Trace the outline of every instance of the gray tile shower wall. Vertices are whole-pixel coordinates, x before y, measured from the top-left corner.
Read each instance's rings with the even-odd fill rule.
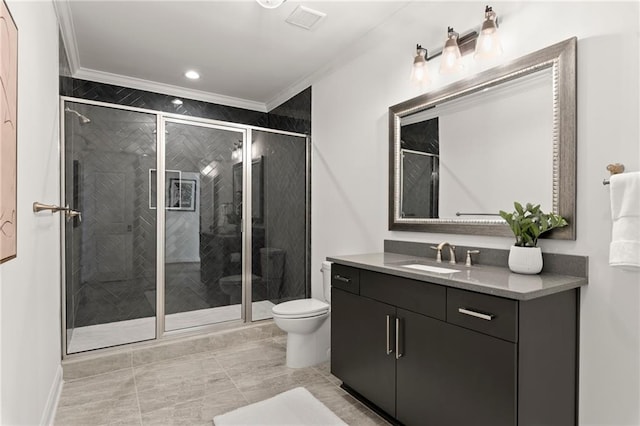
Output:
[[[268,120],[266,113],[187,99],[182,99],[184,104],[177,106],[170,102],[176,97],[167,95],[130,88],[61,76],[60,87],[68,90],[63,95],[78,98],[98,101],[133,107],[142,108],[184,115],[266,127]]]
[[[404,149],[419,151],[439,155],[439,124],[437,118],[403,126],[402,125],[401,146]]]
[[[97,82],[77,79],[61,75],[60,80],[61,95],[83,99],[92,100],[134,107],[149,109],[195,117],[218,120],[281,130],[311,134],[311,87],[305,90],[267,113],[188,99],[182,99],[184,104],[177,106],[170,102],[176,97],[162,94]]]
[[[271,110],[268,114],[268,128],[307,134],[311,135],[311,104],[312,88],[309,87],[279,106]]]
[[[140,237],[135,239],[134,262],[135,280],[117,281],[123,285],[116,295],[101,286],[85,282],[80,277],[80,265],[75,257],[70,257],[71,261],[65,268],[71,272],[67,281],[67,328],[72,331],[76,327],[150,316],[155,312],[154,298],[155,252],[155,221],[153,217],[145,217],[154,212],[141,203],[147,199],[141,196],[136,198],[138,202],[133,228]],[[61,42],[59,59],[60,81],[60,95],[211,119],[309,134],[311,130],[311,87],[308,88],[268,113],[259,112],[199,101],[183,99],[183,105],[176,107],[171,102],[172,96],[101,83],[72,78],[67,56]],[[300,227],[285,227],[286,233],[280,234],[278,223],[301,223],[301,235],[304,235],[304,194],[299,201],[293,200],[293,189],[285,199],[274,194],[266,194],[265,216],[276,218],[270,226],[270,234],[274,236],[271,246],[284,248],[288,253],[286,283],[278,294],[269,296],[275,300],[304,297],[306,290],[303,265],[298,272],[294,271],[295,256],[301,257],[304,266],[305,243],[292,242],[289,234]],[[300,176],[287,165],[304,150],[288,153],[289,145],[286,143],[269,148],[278,154],[270,156],[265,173],[281,173],[277,176],[268,175],[264,178],[276,183],[282,177],[285,186],[304,185],[304,174]],[[100,116],[93,113],[91,127],[80,130],[78,121],[71,117],[67,128],[77,127],[78,139],[73,145],[91,140],[98,146],[107,147],[125,134],[135,137],[136,129],[120,129],[118,138],[108,136],[108,126],[99,133]],[[146,194],[149,188],[146,184],[148,177],[136,174],[136,186],[141,194]],[[149,156],[138,156],[141,169],[153,168],[155,157]],[[217,294],[205,296],[210,307],[220,305]],[[215,196],[215,192],[205,191],[201,202],[207,202],[206,196]],[[290,217],[293,211],[302,211],[300,220]],[[80,241],[70,240],[66,244],[80,248]],[[78,230],[71,236],[77,240],[83,238]],[[184,310],[167,306],[168,312]],[[86,134],[89,130],[95,132],[89,139]],[[73,107],[82,112],[82,106],[78,104]],[[67,176],[67,182],[73,182],[72,176]],[[214,218],[206,223],[218,223]],[[136,120],[128,120],[131,124],[135,126]],[[72,187],[66,187],[67,192],[73,191]],[[304,159],[294,162],[304,164]],[[68,151],[67,158],[74,158]],[[184,278],[185,273],[178,274]]]
[[[307,291],[305,284],[305,269],[306,249],[305,245],[306,209],[306,145],[302,138],[263,132],[254,132],[255,141],[254,146],[255,155],[261,156],[263,160],[264,214],[265,242],[267,247],[282,249],[285,253],[284,274],[280,288],[268,288],[269,298],[273,303],[306,297]]]

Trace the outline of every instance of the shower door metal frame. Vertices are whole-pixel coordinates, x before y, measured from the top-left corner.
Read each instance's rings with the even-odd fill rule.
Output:
[[[243,169],[245,169],[245,148],[248,139],[247,134],[251,131],[240,127],[226,126],[215,123],[209,123],[182,118],[163,116],[159,115],[159,120],[162,124],[162,130],[158,147],[158,169],[163,173],[158,173],[157,188],[165,188],[166,181],[165,170],[166,163],[165,152],[167,140],[166,123],[170,123],[191,126],[234,132],[242,136],[243,148]],[[156,257],[163,262],[157,262],[157,283],[165,283],[165,255],[166,209],[160,209],[157,220],[158,226],[157,239],[163,243],[157,245],[158,252]],[[179,333],[185,330],[192,330],[213,325],[208,324],[175,330],[165,331],[165,285],[157,285],[158,289],[156,301],[157,308],[156,315],[156,335],[161,336],[165,334]],[[251,246],[251,232],[245,232],[244,226],[245,222],[244,218],[241,229],[242,237],[242,278],[242,291],[244,296],[246,284],[245,266],[246,261],[245,245]],[[158,200],[157,205],[165,205],[165,191],[157,191]],[[245,317],[244,302],[241,307],[241,321],[246,322],[251,322],[251,316]],[[244,208],[246,204],[252,201],[247,199],[243,180],[243,219],[245,215]],[[251,250],[249,250],[249,258],[248,265],[251,266]],[[251,164],[248,171],[250,178]],[[251,297],[251,289],[249,289],[249,297]],[[162,295],[159,291],[162,286]],[[162,153],[159,152],[162,147]]]
[[[165,126],[166,122],[205,127],[238,132],[243,135],[242,157],[243,167],[243,217],[241,229],[242,235],[242,294],[241,323],[252,323],[252,291],[251,287],[252,263],[252,221],[245,218],[251,218],[252,211],[251,198],[252,169],[251,152],[253,140],[253,131],[258,131],[303,138],[305,142],[306,163],[305,236],[306,243],[305,262],[305,296],[309,298],[311,290],[311,270],[310,266],[311,242],[311,139],[307,134],[278,130],[255,126],[165,112],[161,111],[66,96],[60,96],[60,140],[59,144],[60,162],[60,201],[64,201],[66,196],[65,159],[66,142],[64,112],[65,102],[69,102],[156,115],[156,150],[157,188],[164,188],[165,180],[165,147],[166,139]],[[156,213],[157,240],[156,245],[156,335],[154,339],[91,350],[92,351],[67,354],[66,299],[66,222],[63,215],[60,219],[61,233],[61,346],[63,359],[71,359],[85,356],[88,353],[112,352],[123,347],[134,347],[160,341],[168,337],[199,332],[216,331],[218,324],[210,324],[165,332],[165,282],[165,208],[157,208]],[[165,206],[165,191],[156,191],[156,206]]]

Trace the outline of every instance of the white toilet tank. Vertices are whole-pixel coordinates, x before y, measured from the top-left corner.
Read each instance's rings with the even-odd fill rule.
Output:
[[[321,270],[323,274],[323,291],[324,297],[327,303],[331,303],[331,268],[332,262],[327,261],[323,261]]]

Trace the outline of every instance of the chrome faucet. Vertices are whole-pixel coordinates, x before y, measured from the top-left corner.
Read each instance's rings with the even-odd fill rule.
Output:
[[[455,247],[447,242],[441,242],[437,247],[435,246],[431,246],[432,249],[437,250],[436,260],[437,264],[442,262],[442,250],[446,247],[450,248],[449,249],[450,257],[449,263],[452,264],[456,264]]]

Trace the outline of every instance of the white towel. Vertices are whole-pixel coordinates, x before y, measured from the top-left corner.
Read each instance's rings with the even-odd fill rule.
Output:
[[[609,263],[612,266],[627,268],[635,270],[640,269],[640,172],[611,175],[610,182],[611,216],[613,221]]]
[[[309,391],[302,387],[298,387],[262,401],[245,406],[222,415],[214,416],[213,421],[216,426],[261,426],[265,425],[274,426],[348,426],[344,422],[322,403],[313,396]]]

